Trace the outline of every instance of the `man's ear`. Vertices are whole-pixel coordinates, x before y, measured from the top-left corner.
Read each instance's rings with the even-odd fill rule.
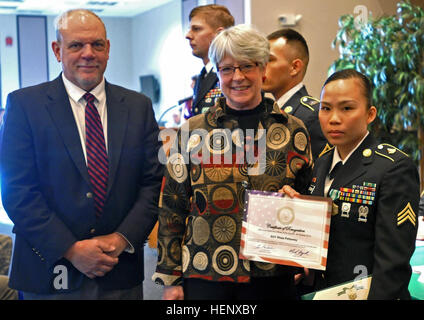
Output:
[[[108,58],[109,60],[110,46],[110,42],[108,38],[106,44],[107,42],[107,49],[106,47],[107,53]]]
[[[292,61],[291,66],[292,67],[290,73],[293,77],[294,76],[298,74],[303,72],[304,64],[302,60],[298,58],[297,58]]]
[[[215,31],[216,36],[218,34],[226,28],[223,27],[218,27]]]
[[[61,56],[60,49],[61,51],[60,44],[58,41],[53,41],[52,44],[52,49],[55,56],[58,62],[61,62]]]

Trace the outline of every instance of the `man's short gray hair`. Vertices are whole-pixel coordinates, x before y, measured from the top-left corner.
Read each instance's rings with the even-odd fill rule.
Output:
[[[265,36],[253,27],[246,25],[236,25],[236,26],[223,30],[215,37],[210,46],[209,51],[209,58],[216,69],[219,63],[223,60],[226,55],[233,57],[236,61],[252,61],[257,62],[260,66],[264,67],[269,60],[270,50],[269,42]]]
[[[85,13],[91,15],[95,17],[101,22],[103,26],[105,31],[105,36],[106,34],[106,28],[103,22],[99,16],[98,16],[93,12],[89,10],[85,9],[72,9],[62,13],[62,14],[56,17],[54,21],[54,25],[56,34],[56,39],[59,43],[61,40],[61,35],[60,31],[63,29],[66,29],[67,25],[67,20],[69,16],[73,13],[78,12]]]

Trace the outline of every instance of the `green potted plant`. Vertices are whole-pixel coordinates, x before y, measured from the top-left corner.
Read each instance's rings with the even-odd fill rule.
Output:
[[[339,46],[340,56],[330,67],[329,73],[346,68],[353,68],[367,75],[373,83],[373,102],[378,109],[378,119],[371,128],[383,141],[398,147],[410,155],[416,163],[420,165],[421,185],[423,187],[424,171],[424,9],[413,5],[408,0],[397,3],[397,15],[374,18],[370,15],[365,19],[359,19],[353,15],[343,15],[339,20],[340,28],[333,43],[333,47]]]

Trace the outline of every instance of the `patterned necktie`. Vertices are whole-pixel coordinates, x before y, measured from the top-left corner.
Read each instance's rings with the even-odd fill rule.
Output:
[[[96,214],[99,217],[102,213],[106,198],[108,174],[108,158],[106,150],[103,128],[99,114],[94,103],[95,98],[91,93],[87,93],[83,96],[87,103],[85,111],[86,143],[87,162],[88,172],[94,195]]]

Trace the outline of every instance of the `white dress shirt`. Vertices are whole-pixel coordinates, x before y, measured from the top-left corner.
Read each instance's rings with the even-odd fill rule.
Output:
[[[325,183],[324,195],[327,195],[332,183],[334,179],[330,179],[329,174],[335,166],[339,161],[342,161],[343,166],[344,165],[350,157],[362,143],[368,135],[370,131],[368,131],[362,139],[350,153],[346,156],[344,160],[341,159],[338,151],[337,147],[335,147],[333,155],[333,160],[330,168],[326,176]]]
[[[280,97],[277,101],[277,103],[280,108],[281,109],[288,100],[298,91],[305,85],[303,84],[305,83],[301,82],[295,86],[288,91]]]
[[[208,73],[209,75],[209,72],[213,69],[213,65],[211,61],[207,61],[209,62],[204,66],[206,71],[205,78]]]
[[[62,77],[69,99],[76,123],[78,130],[84,155],[87,165],[86,144],[85,115],[85,109],[87,103],[83,97],[86,91],[80,88],[68,80],[62,72]],[[102,125],[105,139],[106,151],[108,150],[107,135],[107,113],[106,102],[105,79],[103,76],[102,82],[89,92],[95,97],[94,105],[98,110]],[[135,251],[133,246],[123,234],[116,232],[126,240],[128,245],[125,251],[129,253],[134,253]]]
[[[62,78],[67,92],[78,130],[85,159],[87,164],[86,147],[85,115],[86,100],[83,97],[86,91],[80,88],[67,79],[62,72]],[[105,140],[106,147],[106,151],[108,150],[107,135],[107,115],[106,100],[105,83],[105,79],[103,78],[100,84],[89,92],[96,98],[94,103],[99,113],[103,129]]]

